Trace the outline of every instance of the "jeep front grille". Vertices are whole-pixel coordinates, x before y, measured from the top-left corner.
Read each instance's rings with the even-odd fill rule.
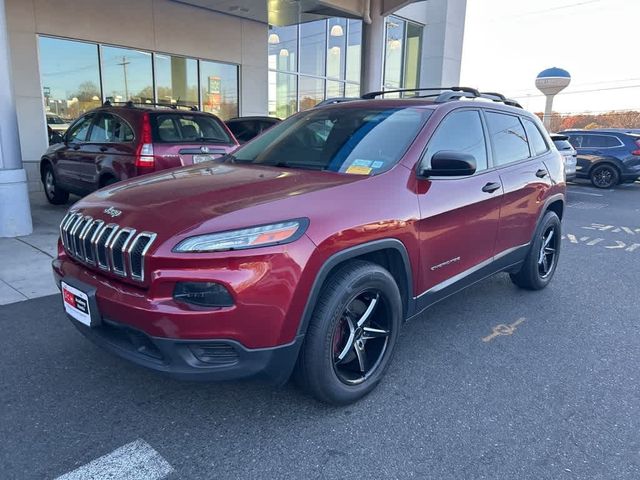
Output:
[[[137,233],[135,229],[127,227],[123,228],[113,223],[105,224],[105,222],[77,212],[69,212],[63,219],[60,225],[60,235],[64,248],[68,255],[83,263],[96,267],[122,277],[127,277],[140,282],[144,281],[144,272],[145,256],[156,237],[155,233],[145,231]]]

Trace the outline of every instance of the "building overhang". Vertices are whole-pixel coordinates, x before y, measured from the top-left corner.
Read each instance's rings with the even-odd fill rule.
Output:
[[[259,22],[280,26],[297,24],[330,17],[341,17],[367,20],[369,9],[375,6],[381,10],[377,13],[386,16],[416,0],[265,0],[261,1],[251,0],[172,0],[178,3],[186,4],[216,12],[248,19]]]

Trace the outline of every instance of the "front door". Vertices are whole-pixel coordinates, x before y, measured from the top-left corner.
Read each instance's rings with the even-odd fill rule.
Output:
[[[474,156],[477,168],[475,175],[464,177],[431,177],[420,181],[418,198],[420,210],[419,232],[421,245],[421,290],[431,294],[425,296],[427,304],[438,297],[440,292],[491,263],[498,227],[502,189],[499,175],[496,171],[488,170],[488,154],[485,131],[479,110],[466,108],[453,111],[444,118],[429,141],[422,163],[428,165],[432,156],[439,151],[451,151],[468,153]]]
[[[82,173],[84,162],[84,158],[89,154],[86,150],[87,140],[91,127],[94,116],[92,113],[79,119],[73,124],[65,135],[65,146],[56,152],[55,163],[55,172],[58,183],[66,189],[76,193],[84,191],[82,179]]]

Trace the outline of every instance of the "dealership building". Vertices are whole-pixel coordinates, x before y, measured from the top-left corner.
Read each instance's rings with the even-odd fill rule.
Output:
[[[0,0],[0,236],[27,235],[32,231],[28,192],[41,190],[39,159],[48,146],[48,127],[71,122],[85,112],[101,105],[105,101],[195,105],[224,119],[240,116],[269,115],[282,118],[312,107],[327,97],[354,97],[373,90],[456,85],[459,79],[466,0],[109,0]]]

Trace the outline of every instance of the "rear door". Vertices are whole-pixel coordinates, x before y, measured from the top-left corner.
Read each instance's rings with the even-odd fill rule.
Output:
[[[65,147],[60,149],[56,153],[55,164],[57,180],[61,185],[74,192],[78,192],[85,191],[81,178],[84,158],[88,155],[86,148],[87,141],[95,115],[92,112],[78,119],[69,129],[65,136]]]
[[[427,167],[433,155],[440,151],[452,151],[473,154],[478,168],[474,175],[466,177],[431,177],[425,180],[418,197],[420,209],[419,231],[421,248],[422,284],[425,290],[437,289],[457,275],[465,276],[490,260],[493,254],[499,219],[502,189],[498,172],[488,168],[489,158],[484,125],[480,112],[476,109],[453,110],[444,118],[429,141],[421,163]]]
[[[122,180],[135,175],[135,160],[136,152],[135,137],[132,127],[121,117],[109,112],[101,112],[97,118],[91,130],[90,136],[85,148],[88,153],[83,159],[82,180],[89,189],[93,190],[99,187],[102,178],[106,176],[112,177],[118,180]]]
[[[151,116],[153,136],[153,147],[157,170],[198,163],[214,159],[234,150],[238,145],[224,124],[214,116],[210,115],[182,112],[160,112]]]
[[[511,114],[495,111],[485,111],[492,146],[494,165],[504,187],[498,232],[495,249],[496,260],[511,254],[517,257],[514,261],[519,261],[526,254],[536,226],[542,202],[551,186],[550,175],[544,163],[546,157],[553,154],[538,126],[530,120]]]

